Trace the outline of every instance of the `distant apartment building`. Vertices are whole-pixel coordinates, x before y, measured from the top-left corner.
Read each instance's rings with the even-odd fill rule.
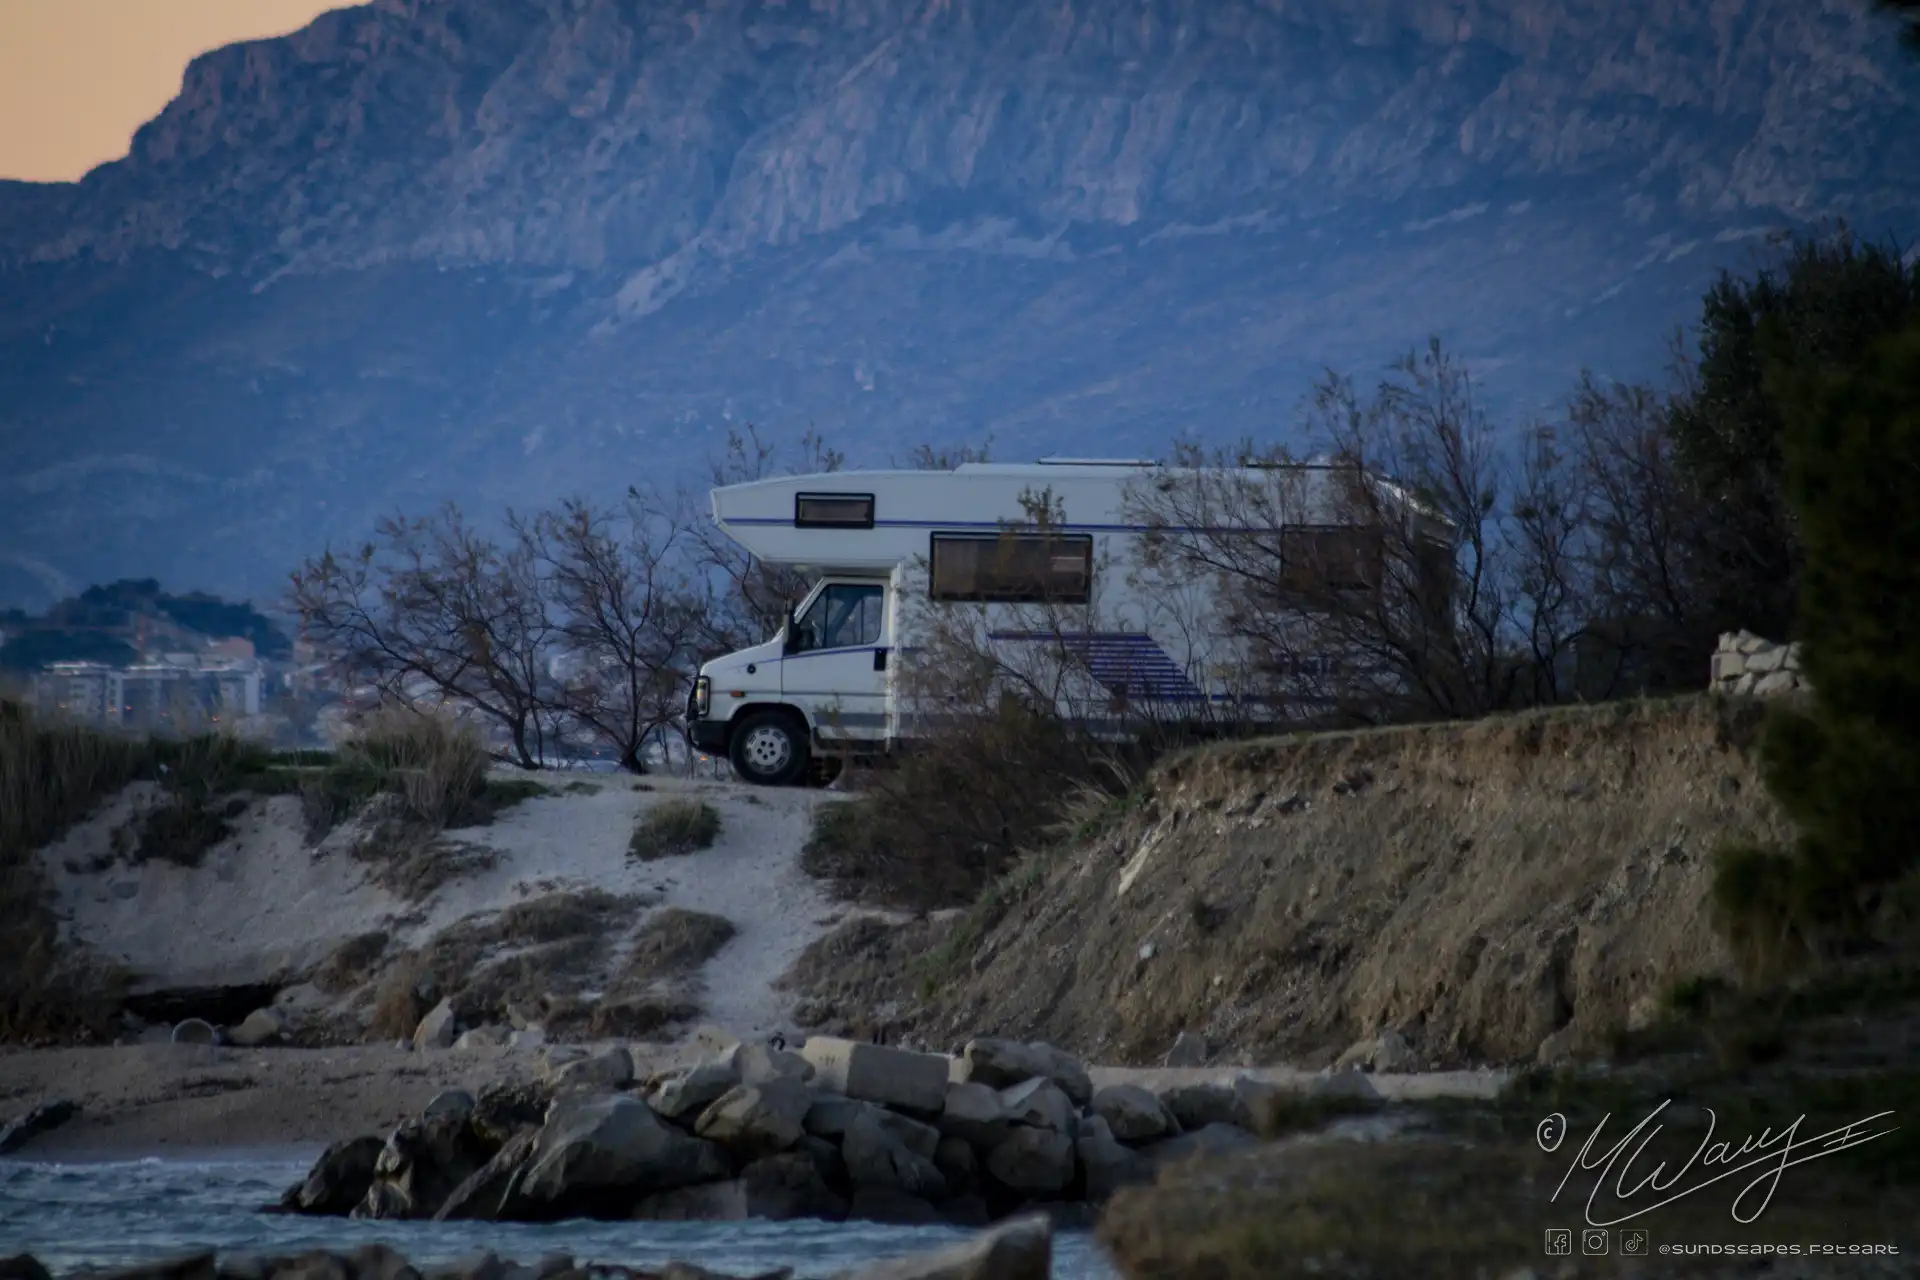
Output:
[[[145,730],[196,729],[240,721],[261,714],[263,675],[262,664],[219,655],[170,655],[163,661],[120,667],[84,662],[55,663],[35,675],[34,700],[40,712],[91,725]]]

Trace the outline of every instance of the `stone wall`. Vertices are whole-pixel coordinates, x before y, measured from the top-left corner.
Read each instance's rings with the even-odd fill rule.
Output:
[[[1810,688],[1800,669],[1797,644],[1777,643],[1745,631],[1721,634],[1711,662],[1711,689],[1723,693],[1769,697],[1801,692]]]

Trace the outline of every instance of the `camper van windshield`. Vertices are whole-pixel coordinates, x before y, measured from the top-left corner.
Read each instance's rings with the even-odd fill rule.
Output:
[[[798,619],[790,648],[792,652],[871,645],[879,640],[884,588],[878,585],[836,583],[826,587]]]

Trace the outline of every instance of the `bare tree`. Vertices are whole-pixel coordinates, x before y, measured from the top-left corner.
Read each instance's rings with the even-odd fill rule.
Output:
[[[548,669],[558,632],[536,556],[522,540],[503,547],[472,529],[451,503],[431,518],[383,518],[373,540],[348,557],[330,551],[307,561],[292,575],[291,604],[308,639],[333,653],[347,678],[373,684],[386,699],[417,710],[445,706],[470,708],[495,725],[510,743],[512,760],[527,768],[542,766],[551,727],[546,713],[552,702]]]
[[[993,437],[989,434],[979,446],[965,444],[937,449],[925,443],[916,446],[908,455],[905,466],[911,469],[949,471],[970,463],[984,463],[989,461]]]
[[[650,740],[677,719],[694,672],[696,644],[702,633],[703,599],[696,590],[690,564],[685,511],[671,509],[633,488],[623,508],[612,512],[575,499],[516,527],[517,536],[534,550],[547,575],[563,653],[561,678],[552,686],[551,705],[570,729],[580,730],[614,752],[623,770],[645,773],[644,752]]]
[[[1603,386],[1590,376],[1583,378],[1568,407],[1572,444],[1588,487],[1588,570],[1596,613],[1587,635],[1593,656],[1584,693],[1589,697],[1608,697],[1630,690],[1661,690],[1695,685],[1713,645],[1716,621],[1710,614],[1710,594],[1699,590],[1701,567],[1696,549],[1706,544],[1707,505],[1676,462],[1669,424],[1672,395],[1633,385]],[[1689,395],[1682,365],[1679,396]]]
[[[792,568],[762,564],[704,519],[690,523],[690,553],[707,588],[701,646],[711,652],[728,652],[765,640],[784,623],[788,609],[811,587],[811,579]],[[730,430],[722,456],[710,467],[713,487],[747,483],[781,473],[794,474],[837,471],[844,466],[844,456],[828,447],[823,438],[810,429],[802,437],[795,465],[782,469],[779,446],[763,441],[751,423],[743,431]]]
[[[1213,590],[1216,632],[1237,640],[1250,691],[1283,717],[1362,722],[1431,717],[1464,717],[1566,695],[1571,652],[1586,613],[1584,483],[1550,432],[1535,430],[1517,455],[1503,451],[1466,371],[1436,343],[1400,361],[1369,396],[1336,375],[1323,380],[1310,402],[1307,427],[1325,450],[1315,462],[1247,442],[1221,451],[1183,445],[1168,470],[1132,487],[1133,517],[1149,527],[1144,571],[1168,586],[1205,580]]]

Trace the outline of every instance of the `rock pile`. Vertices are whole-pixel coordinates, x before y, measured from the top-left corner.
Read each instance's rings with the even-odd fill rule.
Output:
[[[1710,684],[1713,689],[1726,694],[1773,697],[1804,692],[1810,688],[1801,670],[1798,644],[1774,642],[1746,631],[1721,634],[1710,663]]]
[[[657,1270],[578,1263],[569,1255],[550,1255],[529,1266],[505,1261],[489,1251],[447,1265],[416,1267],[388,1247],[373,1243],[342,1254],[316,1250],[290,1256],[220,1256],[209,1251],[106,1272],[78,1273],[92,1280],[790,1280],[791,1268],[746,1277],[728,1276],[686,1262],[672,1262]],[[834,1280],[1046,1280],[1051,1273],[1052,1229],[1045,1218],[1010,1223],[955,1246],[932,1253],[889,1261],[836,1276]],[[33,1257],[0,1258],[0,1280],[53,1280],[48,1270]]]
[[[1078,1220],[1122,1186],[1148,1181],[1166,1161],[1253,1144],[1290,1105],[1283,1090],[1251,1079],[1154,1091],[1125,1085],[1094,1090],[1084,1065],[1050,1046],[975,1038],[957,1058],[815,1036],[797,1053],[737,1042],[693,1066],[638,1081],[625,1048],[577,1058],[555,1050],[540,1081],[445,1094],[390,1134],[341,1141],[322,1155],[305,1181],[287,1192],[276,1211],[378,1219],[617,1220],[842,1219],[977,1226],[1034,1210]]]

